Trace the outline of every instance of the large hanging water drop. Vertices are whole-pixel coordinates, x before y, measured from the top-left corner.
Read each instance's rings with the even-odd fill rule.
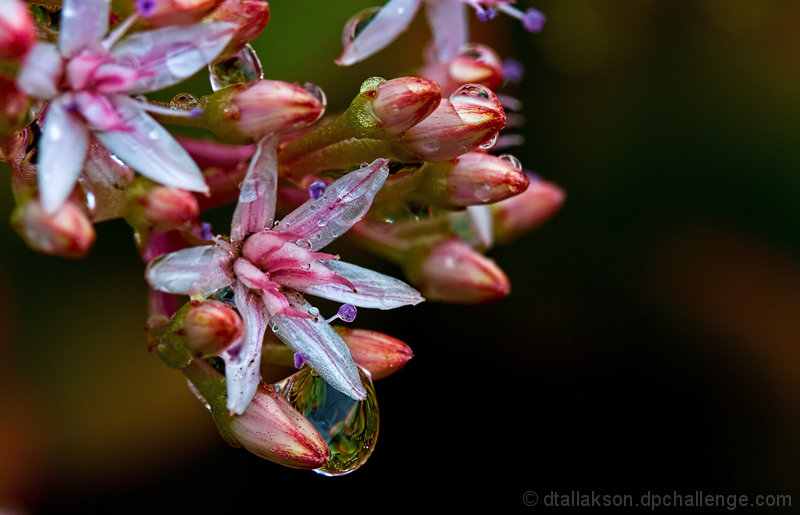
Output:
[[[248,44],[241,51],[234,55],[219,61],[209,64],[209,79],[213,90],[217,91],[229,85],[248,82],[254,80],[263,79],[264,75],[261,63],[254,49]]]
[[[367,393],[365,400],[357,401],[332,388],[317,373],[307,366],[274,386],[281,393],[293,407],[312,423],[329,447],[331,457],[325,465],[315,471],[326,476],[339,476],[354,471],[365,463],[373,451],[377,439],[379,424],[379,418],[375,392],[370,378],[363,370],[359,370],[362,382]]]
[[[379,7],[370,7],[364,9],[353,16],[346,22],[343,32],[342,39],[343,45],[346,46],[356,38],[372,20],[378,13],[382,9]]]

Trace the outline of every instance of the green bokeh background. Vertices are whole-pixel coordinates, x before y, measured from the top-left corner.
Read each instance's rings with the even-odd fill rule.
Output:
[[[417,355],[401,373],[377,383],[382,425],[376,453],[359,472],[334,479],[282,468],[226,446],[178,374],[147,353],[143,335],[145,286],[128,227],[118,221],[99,225],[97,244],[85,261],[70,261],[34,255],[7,226],[0,226],[0,343],[5,372],[0,378],[0,457],[0,503],[26,511],[61,512],[70,507],[113,512],[268,510],[296,506],[373,511],[422,500],[425,494],[450,507],[487,503],[520,510],[524,491],[596,490],[608,493],[683,492],[797,494],[800,416],[800,2],[775,0],[541,0],[534,4],[549,16],[543,33],[530,36],[510,18],[474,25],[474,38],[526,62],[525,82],[505,91],[524,100],[526,146],[514,151],[527,168],[565,187],[567,204],[550,223],[516,243],[489,252],[508,273],[514,290],[507,299],[485,306],[424,305],[385,313],[361,311],[356,326],[388,332],[409,343]],[[392,47],[349,69],[336,68],[341,29],[350,15],[372,3],[354,0],[302,2],[275,0],[269,27],[255,43],[268,78],[318,83],[328,94],[330,112],[345,106],[365,77],[409,74],[418,65],[428,33],[422,17]],[[350,260],[396,274],[396,270],[343,244],[335,248]],[[1,185],[0,212],[10,214],[13,205],[8,185]],[[186,87],[165,93],[209,91],[202,76]],[[215,229],[223,232],[229,210],[212,213]]]

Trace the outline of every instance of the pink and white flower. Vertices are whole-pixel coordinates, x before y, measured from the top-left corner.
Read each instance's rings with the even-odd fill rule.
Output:
[[[38,177],[41,201],[46,212],[54,212],[69,195],[82,169],[91,134],[121,160],[142,174],[162,184],[200,192],[208,191],[201,172],[186,152],[167,131],[144,111],[158,108],[132,96],[163,89],[189,77],[213,60],[227,44],[236,26],[228,23],[211,23],[181,27],[170,27],[134,34],[119,41],[139,17],[137,13],[122,22],[104,39],[109,27],[110,0],[64,0],[58,44],[39,42],[31,49],[17,79],[19,87],[29,95],[49,101],[38,156]]]
[[[304,293],[360,307],[387,309],[416,304],[424,300],[417,291],[397,279],[351,264],[339,261],[338,257],[318,251],[341,235],[366,215],[374,197],[388,176],[387,159],[378,159],[332,183],[321,193],[314,191],[310,199],[273,227],[278,174],[276,153],[277,136],[261,139],[242,185],[232,224],[230,242],[218,237],[215,244],[184,249],[155,260],[149,265],[146,276],[152,288],[163,292],[207,297],[219,289],[232,287],[236,305],[245,323],[244,336],[221,354],[225,362],[228,396],[227,407],[232,413],[243,414],[256,391],[260,376],[259,367],[263,337],[268,324],[285,344],[297,353],[306,354],[309,363],[331,386],[356,399],[363,399],[366,394],[356,366],[344,341],[303,297]]]

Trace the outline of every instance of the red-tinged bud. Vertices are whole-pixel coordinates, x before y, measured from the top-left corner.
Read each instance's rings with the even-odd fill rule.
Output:
[[[470,83],[480,84],[492,89],[498,88],[503,83],[503,74],[502,63],[498,55],[490,48],[481,44],[469,44],[462,48],[456,57],[448,63],[448,70],[451,81],[459,85]]]
[[[406,267],[406,273],[410,280],[417,285],[427,300],[470,304],[488,302],[504,297],[510,293],[510,284],[507,277],[494,261],[483,256],[459,239],[448,239],[437,244],[427,253],[422,253],[419,259],[412,259]]]
[[[452,159],[477,148],[491,148],[498,133],[505,125],[506,116],[501,104],[493,92],[481,85],[467,84],[455,91],[447,100],[443,99],[435,111],[420,123],[408,130],[400,141],[424,160],[433,161],[442,161]]]
[[[373,380],[381,379],[392,375],[405,365],[414,356],[411,348],[402,341],[382,333],[374,331],[337,326],[335,329],[346,343],[355,362],[369,372]]]
[[[537,227],[545,222],[560,209],[565,199],[565,191],[557,185],[543,180],[533,174],[526,174],[530,180],[530,184],[527,190],[519,195],[490,206],[495,226],[495,240],[500,243],[506,243]]]
[[[238,52],[248,43],[255,39],[265,29],[270,17],[270,11],[268,2],[261,0],[225,0],[209,14],[205,21],[217,21],[234,23],[237,27],[230,41],[226,47],[219,55],[223,56],[232,55]]]
[[[213,299],[190,306],[183,320],[183,328],[186,341],[186,346],[194,355],[209,356],[216,356],[237,340],[243,333],[243,323],[240,315],[228,304]]]
[[[460,208],[472,205],[493,203],[519,194],[527,189],[529,180],[522,170],[520,162],[514,157],[510,155],[495,156],[481,152],[469,152],[449,162],[433,164],[425,168],[425,180],[419,191],[432,202],[451,209]]]
[[[14,208],[11,219],[11,224],[18,233],[31,248],[41,253],[63,257],[76,258],[84,257],[94,242],[96,236],[94,228],[88,217],[77,204],[69,200],[64,203],[52,214],[46,213],[38,200],[30,200]]]
[[[192,193],[178,188],[159,185],[145,179],[139,179],[128,191],[126,218],[132,226],[160,231],[167,231],[182,227],[198,217],[200,212],[197,199]]]
[[[26,3],[20,0],[0,0],[0,61],[8,60],[19,61],[24,57],[35,41],[34,25]]]
[[[141,17],[147,20],[154,25],[161,26],[187,24],[195,23],[199,21],[222,2],[222,0],[136,0],[135,5]]]
[[[252,401],[242,415],[232,417],[229,428],[230,434],[247,450],[260,457],[291,468],[314,469],[321,467],[330,457],[328,446],[311,423],[298,412],[278,393],[270,386],[262,382]]]
[[[312,84],[301,85],[272,80],[260,80],[245,84],[228,86],[208,97],[202,118],[209,129],[226,141],[238,143],[261,139],[265,135],[278,132],[293,131],[309,125],[321,117],[324,112],[326,103],[323,91]]]
[[[28,111],[29,101],[27,95],[17,88],[15,80],[0,76],[0,134],[9,134],[21,128],[25,123]]]
[[[441,100],[441,94],[438,84],[433,80],[417,77],[403,77],[383,82],[375,91],[376,95],[372,102],[372,108],[376,117],[384,124],[383,128],[391,134],[399,134],[413,127],[430,115],[436,108]]]

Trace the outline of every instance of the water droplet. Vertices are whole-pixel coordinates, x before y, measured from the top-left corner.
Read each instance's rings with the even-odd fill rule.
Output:
[[[217,300],[235,306],[235,296],[234,291],[231,287],[227,287],[218,291],[216,295]]]
[[[308,314],[309,314],[315,317],[319,316],[320,311],[319,310],[318,308],[311,306],[308,310]]]
[[[379,416],[375,392],[371,380],[367,374],[360,370],[361,381],[367,393],[365,400],[356,401],[331,387],[309,367],[305,367],[275,386],[293,407],[312,423],[328,445],[331,455],[330,460],[315,472],[329,476],[344,475],[357,469],[365,463],[374,449],[379,429]]]
[[[321,103],[323,107],[327,107],[327,97],[322,88],[317,85],[313,83],[308,82],[300,83],[294,83],[294,84],[304,89],[308,92]]]
[[[320,227],[324,227],[328,224],[328,220],[325,218],[320,218],[317,223],[318,226]]]
[[[308,263],[301,266],[301,270],[306,271],[310,270],[311,269],[311,265],[312,264]]]
[[[485,183],[475,189],[474,194],[477,199],[481,202],[488,202],[491,198],[491,186]]]
[[[424,151],[429,152],[433,152],[438,151],[441,145],[438,139],[434,138],[426,138],[421,141],[421,146]]]
[[[280,329],[276,322],[271,322],[270,325],[270,327],[273,332],[273,333],[278,334],[280,331]]]
[[[490,140],[485,143],[480,145],[479,148],[483,150],[488,150],[492,148],[496,145],[497,142],[499,137],[499,133],[495,133]]]
[[[508,162],[514,166],[518,171],[522,171],[523,168],[520,160],[514,156],[510,154],[504,154],[499,156],[499,158],[504,160]]]
[[[484,45],[475,43],[471,43],[466,45],[459,50],[458,55],[460,57],[470,58],[482,63],[488,64],[494,66],[500,66],[500,60],[496,53],[488,47]]]
[[[493,95],[489,89],[483,86],[476,84],[465,84],[452,93],[449,98],[451,102],[455,100],[460,100],[461,97],[480,99],[490,99]]]
[[[180,93],[172,98],[170,102],[170,108],[179,110],[184,111],[191,111],[192,109],[199,108],[199,103],[198,99],[194,96],[188,93]]]
[[[311,246],[311,242],[307,239],[299,239],[294,242],[298,247],[305,248],[310,248]]]
[[[148,138],[151,140],[157,140],[159,137],[159,131],[155,129],[154,129],[148,132]]]
[[[263,79],[264,75],[262,66],[257,54],[249,43],[239,52],[235,55],[213,63],[209,64],[209,79],[213,90],[217,91],[229,85],[248,82],[254,80]]]
[[[342,40],[343,45],[346,46],[350,44],[364,29],[368,25],[381,9],[380,7],[369,7],[359,12],[350,18],[346,23],[343,31]]]

